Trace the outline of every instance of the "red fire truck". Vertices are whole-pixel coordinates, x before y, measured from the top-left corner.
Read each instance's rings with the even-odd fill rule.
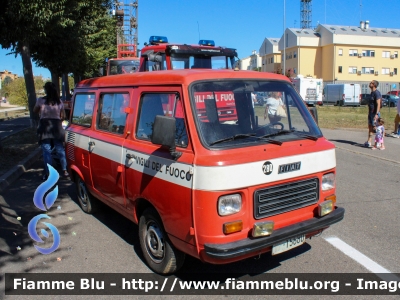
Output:
[[[213,40],[200,40],[197,45],[180,44],[174,43],[169,43],[167,37],[161,36],[151,36],[147,45],[141,50],[141,54],[139,71],[143,72],[163,70],[196,69],[234,69],[235,59],[238,55],[235,49],[217,46]],[[232,92],[219,92],[214,95],[216,96],[218,114],[223,121],[230,121],[236,119],[236,109],[234,96]],[[195,95],[199,117],[205,118],[205,113],[204,98],[214,98],[213,94],[199,93]]]
[[[119,44],[118,47],[118,57],[116,58],[108,59],[107,64],[106,76],[110,75],[125,74],[136,72],[139,68],[139,64],[140,62],[137,56],[137,50],[136,45],[132,44]]]

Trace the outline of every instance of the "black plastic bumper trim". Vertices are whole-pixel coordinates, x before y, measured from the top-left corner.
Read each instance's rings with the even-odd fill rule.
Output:
[[[345,208],[337,207],[334,211],[324,217],[316,218],[317,217],[276,230],[268,237],[254,238],[250,238],[226,244],[205,244],[204,246],[206,255],[210,257],[223,260],[237,257],[259,251],[260,250],[274,245],[284,241],[290,238],[320,230],[340,221],[344,218]]]

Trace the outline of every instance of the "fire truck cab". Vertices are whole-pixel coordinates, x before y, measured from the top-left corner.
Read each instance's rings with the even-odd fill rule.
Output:
[[[87,213],[95,212],[98,199],[138,225],[140,243],[146,262],[155,273],[168,274],[176,272],[183,264],[186,254],[209,263],[224,264],[270,252],[277,255],[305,243],[306,239],[319,234],[331,225],[343,219],[344,209],[336,206],[336,169],[335,146],[325,139],[307,108],[287,77],[275,74],[249,71],[194,69],[158,72],[141,72],[85,80],[76,85],[69,126],[66,130],[66,155],[71,176],[76,183],[78,199],[81,207]],[[253,105],[251,93],[262,93],[266,95],[280,95],[285,113],[279,116],[264,107]],[[218,114],[217,102],[223,96],[232,98],[237,112],[234,119],[227,120]]]
[[[136,45],[130,44],[119,44],[117,51],[117,58],[112,58],[107,60],[106,73],[107,76],[111,75],[126,74],[132,73],[138,71],[140,62],[139,58],[137,56],[137,50]]]
[[[216,46],[213,40],[200,40],[198,45],[181,44],[173,43],[168,43],[168,38],[161,36],[151,36],[149,40],[149,44],[142,48],[140,62],[140,72],[163,70],[194,69],[233,69],[237,53],[235,49]]]

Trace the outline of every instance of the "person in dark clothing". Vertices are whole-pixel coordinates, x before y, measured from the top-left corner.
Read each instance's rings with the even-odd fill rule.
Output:
[[[51,165],[52,161],[52,147],[54,147],[60,162],[64,176],[69,177],[68,176],[65,152],[63,144],[64,140],[64,130],[62,126],[62,122],[65,118],[65,113],[63,104],[59,97],[55,84],[51,82],[47,82],[44,86],[46,96],[38,99],[34,108],[34,113],[40,113],[40,120],[37,132],[39,139],[39,143],[43,151],[44,169],[43,180],[47,179],[49,172],[47,164]]]
[[[382,101],[382,97],[380,91],[377,90],[378,85],[379,87],[379,82],[375,80],[372,80],[369,85],[369,87],[371,90],[371,96],[368,105],[368,140],[364,144],[365,147],[371,147],[371,143],[372,137],[374,134],[374,128],[376,125],[376,120],[379,118],[380,114],[380,110]]]

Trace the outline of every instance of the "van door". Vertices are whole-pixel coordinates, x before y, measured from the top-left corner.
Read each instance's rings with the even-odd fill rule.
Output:
[[[182,89],[175,87],[149,87],[145,88],[138,88],[135,92],[134,99],[137,99],[137,115],[135,120],[133,132],[124,145],[123,151],[125,162],[125,185],[128,208],[133,210],[138,199],[144,199],[156,208],[163,222],[165,231],[183,241],[194,244],[193,235],[190,234],[190,229],[193,225],[192,216],[192,169],[194,156],[188,133],[182,98]],[[154,120],[156,115],[174,116],[176,120],[176,150],[182,152],[182,156],[175,161],[167,149],[151,143],[151,138]]]
[[[74,170],[81,174],[86,185],[90,187],[92,186],[92,180],[91,176],[89,155],[90,151],[90,138],[92,131],[93,123],[92,125],[94,111],[95,93],[86,91],[79,91],[74,94],[73,107],[70,120],[71,124],[66,131],[66,156],[70,167],[77,168]]]
[[[128,91],[114,90],[109,90],[100,92],[99,97],[95,128],[92,135],[90,143],[90,161],[93,184],[94,188],[105,197],[106,200],[113,201],[124,206],[125,204],[123,189],[124,183],[122,154],[122,150],[126,137],[126,120],[127,114],[124,109],[129,105],[130,96]]]

